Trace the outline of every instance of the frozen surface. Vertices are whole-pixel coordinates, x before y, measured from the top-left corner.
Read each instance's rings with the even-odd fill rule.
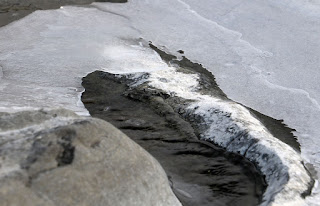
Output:
[[[139,44],[138,33],[128,22],[127,18],[114,14],[100,11],[95,8],[66,7],[58,10],[37,11],[22,20],[15,22],[0,29],[0,111],[15,111],[33,108],[48,107],[64,107],[83,115],[89,115],[79,99],[79,96],[83,90],[80,79],[88,73],[97,70],[105,70],[111,72],[121,73],[130,71],[150,71],[163,68],[167,66],[154,51]]]
[[[116,5],[108,6],[109,10],[128,16],[134,27],[142,31],[142,36],[159,46],[164,46],[172,53],[182,48],[188,58],[203,65],[214,74],[223,91],[232,99],[272,117],[282,120],[292,128],[297,130],[296,134],[302,147],[302,155],[305,161],[311,163],[316,167],[316,171],[320,172],[320,86],[318,82],[320,78],[320,36],[320,1],[294,0],[277,1],[273,0],[261,1],[248,0],[244,1],[236,0],[227,1],[209,0],[198,1],[194,0],[171,0],[153,1],[133,0],[127,5],[120,7]],[[309,199],[309,204],[318,205],[320,200],[320,189],[315,187],[313,197]],[[96,3],[99,8],[103,9],[107,8],[105,5]]]
[[[304,200],[300,195],[308,191],[311,179],[302,162],[301,156],[289,146],[277,139],[244,107],[237,103],[211,96],[206,95],[202,95],[198,92],[199,84],[199,76],[195,74],[188,74],[176,71],[174,67],[164,70],[152,72],[147,75],[128,77],[138,81],[132,85],[137,86],[141,84],[146,83],[150,86],[164,91],[168,94],[195,101],[188,106],[186,113],[191,116],[196,115],[205,121],[201,123],[209,126],[207,130],[200,136],[204,139],[208,139],[214,142],[228,151],[242,155],[256,164],[265,177],[268,186],[263,196],[263,201],[260,206],[274,205],[275,206],[307,205]]]
[[[55,107],[62,106],[82,114],[88,114],[79,100],[79,95],[83,89],[81,85],[81,77],[94,70],[103,70],[116,73],[159,70],[167,67],[152,50],[138,44],[140,36],[173,53],[181,48],[187,57],[193,61],[202,63],[208,70],[212,71],[223,91],[232,99],[272,117],[283,120],[292,128],[297,130],[296,134],[302,147],[302,154],[305,161],[313,164],[320,173],[320,84],[316,81],[320,80],[320,39],[320,12],[318,0],[285,0],[281,1],[271,0],[262,1],[244,0],[219,1],[215,0],[131,0],[127,4],[94,3],[92,8],[76,7],[67,7],[57,10],[37,11],[21,20],[0,28],[0,111],[12,111],[46,106]],[[309,198],[309,205],[320,203],[319,189],[315,189],[313,197]]]

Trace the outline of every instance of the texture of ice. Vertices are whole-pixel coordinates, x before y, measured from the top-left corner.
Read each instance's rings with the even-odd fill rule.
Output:
[[[320,42],[319,37],[320,29],[319,0],[285,0],[281,1],[271,0],[262,1],[248,0],[244,1],[236,0],[227,1],[207,0],[198,1],[194,0],[131,0],[125,4],[94,3],[91,7],[64,7],[58,10],[37,11],[21,20],[0,28],[0,107],[0,111],[10,111],[48,106],[53,107],[64,107],[82,114],[88,114],[78,98],[83,90],[81,86],[81,77],[94,70],[104,70],[109,72],[118,73],[159,70],[167,67],[153,51],[139,44],[139,38],[150,40],[156,45],[173,53],[182,49],[187,57],[193,61],[201,63],[214,74],[223,91],[232,99],[272,117],[283,120],[292,128],[296,129],[304,160],[314,165],[319,174],[320,170],[320,91],[320,86],[317,82],[320,78]],[[312,197],[308,197],[309,205],[320,203],[320,188],[314,188]]]
[[[278,119],[284,119],[285,123],[296,130],[296,134],[301,145],[302,155],[305,161],[313,164],[319,175],[320,169],[320,91],[320,72],[319,68],[320,62],[320,0],[286,0],[282,1],[270,0],[263,1],[249,0],[244,1],[238,0],[225,1],[211,0],[204,0],[200,2],[196,0],[164,0],[160,1],[136,0],[131,0],[129,4],[122,6],[115,5],[107,6],[103,4],[95,3],[97,7],[125,15],[131,20],[133,26],[141,31],[141,37],[152,41],[158,46],[164,46],[172,53],[180,49],[184,50],[186,56],[193,61],[201,63],[214,74],[222,90],[232,99],[272,117]],[[320,188],[315,186],[312,197],[308,197],[310,205],[319,205],[320,199]]]
[[[139,44],[137,31],[131,27],[127,18],[114,14],[100,11],[95,8],[64,7],[58,10],[37,11],[25,18],[4,27],[0,29],[0,111],[18,111],[26,108],[55,107],[64,107],[83,115],[89,115],[79,98],[83,89],[81,85],[81,78],[85,76],[90,72],[97,70],[104,70],[119,73],[136,71],[150,71],[165,68],[166,65],[154,51]]]
[[[195,74],[188,74],[176,71],[176,68],[172,67],[166,70],[156,71],[140,77],[130,77],[138,82],[132,85],[135,86],[147,82],[148,85],[174,95],[185,99],[194,100],[188,107],[186,113],[199,116],[203,119],[203,123],[209,126],[207,130],[201,135],[203,139],[208,139],[214,142],[228,151],[242,155],[256,164],[265,177],[268,186],[263,196],[261,206],[271,205],[276,206],[307,205],[301,195],[309,189],[311,178],[303,165],[301,155],[288,145],[273,136],[246,108],[239,104],[229,100],[225,100],[215,97],[201,94],[197,91],[199,87],[199,76]]]

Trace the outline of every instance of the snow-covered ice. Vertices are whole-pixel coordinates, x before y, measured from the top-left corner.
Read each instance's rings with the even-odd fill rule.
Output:
[[[244,1],[236,0],[228,1],[206,0],[200,1],[192,0],[160,1],[134,0],[124,6],[108,5],[108,10],[128,16],[133,26],[142,32],[142,36],[159,46],[164,46],[172,53],[180,49],[184,50],[187,57],[193,61],[203,64],[208,70],[212,71],[223,91],[232,99],[272,117],[277,119],[281,119],[292,128],[296,129],[296,134],[301,145],[302,155],[305,161],[313,164],[320,173],[320,106],[320,85],[318,81],[320,77],[319,67],[320,63],[320,2],[316,0],[311,1],[303,0],[291,0],[277,1],[273,0],[261,1],[248,0]],[[320,189],[316,187],[313,191],[313,197],[309,198],[309,204],[317,204],[320,200]],[[104,9],[106,5],[96,3],[97,7]]]
[[[232,99],[272,117],[282,120],[292,128],[297,130],[296,134],[301,145],[303,159],[315,166],[320,173],[320,112],[320,85],[318,81],[320,77],[320,38],[320,6],[318,0],[286,0],[280,1],[272,0],[260,1],[248,0],[244,1],[232,0],[227,2],[214,0],[131,0],[125,4],[94,3],[91,7],[71,7],[67,6],[57,10],[38,11],[16,22],[10,24],[0,29],[0,111],[10,111],[48,106],[53,107],[61,106],[83,114],[88,114],[79,100],[79,95],[84,90],[81,86],[81,77],[94,70],[101,70],[116,73],[151,71],[167,68],[166,64],[150,49],[139,45],[139,37],[151,42],[173,53],[182,48],[188,58],[203,65],[214,74],[223,91]],[[312,197],[308,197],[309,205],[320,202],[320,190],[316,188]]]
[[[191,116],[195,115],[200,117],[204,121],[198,124],[208,125],[208,129],[201,134],[202,138],[213,142],[230,152],[243,155],[248,159],[256,164],[265,177],[268,186],[263,196],[261,206],[274,205],[272,206],[297,205],[306,205],[305,201],[300,195],[308,191],[311,182],[311,178],[304,166],[300,154],[289,146],[273,136],[264,125],[253,116],[246,108],[239,104],[229,100],[224,100],[218,97],[203,95],[198,91],[200,87],[199,84],[200,79],[198,75],[194,74],[178,72],[174,66],[169,69],[148,73],[148,75],[140,74],[142,76],[132,75],[125,75],[129,78],[133,80],[132,87],[136,87],[142,84],[148,84],[152,89],[155,88],[167,92],[168,95],[173,94],[184,99],[193,100],[186,109],[186,113]]]

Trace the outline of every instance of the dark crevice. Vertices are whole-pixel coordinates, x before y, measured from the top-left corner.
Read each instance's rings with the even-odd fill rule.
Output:
[[[57,156],[56,160],[58,164],[58,168],[60,166],[64,166],[72,163],[74,156],[75,147],[72,145],[72,141],[76,134],[74,130],[64,130],[60,131],[62,137],[58,140],[58,144],[62,147],[62,152]]]
[[[66,165],[71,164],[74,158],[74,155],[75,147],[74,147],[69,143],[65,144],[62,144],[63,150],[63,151],[57,158],[58,166],[62,166]]]

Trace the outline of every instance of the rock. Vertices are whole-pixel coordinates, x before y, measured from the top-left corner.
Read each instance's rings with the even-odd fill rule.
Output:
[[[125,135],[110,124],[99,119],[80,117],[67,110],[60,109],[56,110],[50,110],[28,111],[10,114],[6,113],[0,113],[0,201],[2,206],[23,205],[27,206],[42,205],[61,205],[65,206],[72,205],[121,205],[125,206],[132,205],[142,206],[159,205],[181,205],[170,188],[167,177],[163,170],[157,161],[143,149]]]
[[[191,124],[184,120],[183,116],[178,114],[178,111],[185,110],[184,116],[188,110],[182,105],[187,105],[188,101],[175,97],[167,97],[159,90],[144,88],[131,88],[126,85],[130,83],[130,79],[126,80],[118,75],[113,75],[109,73],[96,71],[86,76],[83,80],[82,85],[86,90],[82,95],[82,99],[91,99],[96,103],[84,103],[91,116],[106,120],[126,134],[133,140],[148,151],[154,157],[158,160],[168,176],[174,192],[184,206],[193,206],[197,205],[206,206],[218,205],[249,206],[255,206],[259,204],[262,198],[263,193],[266,187],[263,176],[258,172],[253,164],[247,161],[241,156],[226,153],[222,148],[219,148],[205,141],[198,140],[197,134]],[[174,108],[170,105],[176,105]]]
[[[16,20],[20,19],[37,10],[52,9],[57,9],[65,5],[83,5],[90,4],[94,2],[98,2],[121,3],[125,3],[128,1],[126,0],[22,0],[24,1],[18,0],[0,0],[0,27],[4,26]]]

